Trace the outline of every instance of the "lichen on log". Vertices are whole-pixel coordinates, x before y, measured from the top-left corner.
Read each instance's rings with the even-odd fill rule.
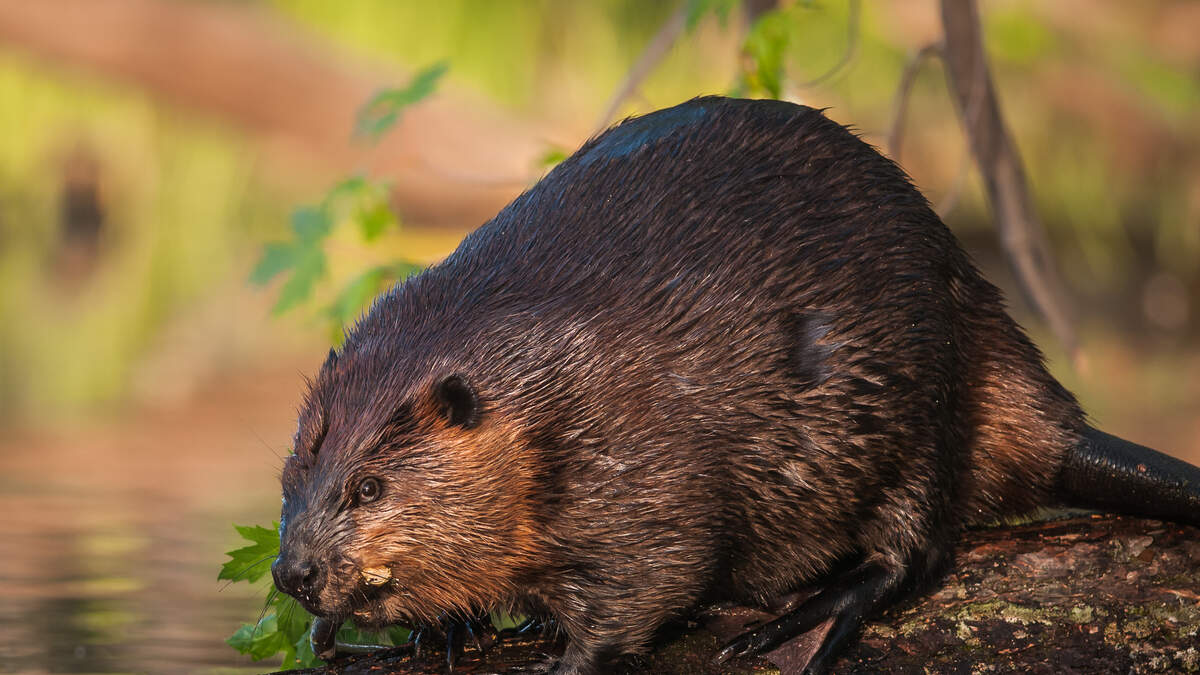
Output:
[[[926,593],[894,607],[866,625],[859,638],[833,667],[836,673],[1021,672],[1043,673],[1200,672],[1200,529],[1152,520],[1099,515],[969,531],[963,538],[953,568]],[[698,619],[673,628],[648,656],[631,660],[619,669],[628,674],[780,673],[780,666],[764,658],[717,666],[711,662],[723,639],[709,629],[724,633],[730,626]],[[477,674],[521,672],[562,648],[538,639],[509,640],[482,655],[468,647],[454,672]],[[440,658],[416,659],[404,647],[360,656],[345,657],[326,668],[304,672],[349,675],[360,673],[444,673],[444,662]],[[756,610],[744,610],[747,617],[767,617]]]

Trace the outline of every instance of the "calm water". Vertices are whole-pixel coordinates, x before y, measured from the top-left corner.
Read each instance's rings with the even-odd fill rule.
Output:
[[[255,620],[260,609],[257,591],[244,583],[228,586],[215,580],[226,550],[240,545],[231,523],[267,523],[278,515],[277,469],[291,432],[301,379],[295,367],[272,373],[257,373],[168,406],[123,414],[118,421],[55,432],[6,432],[0,439],[0,672],[69,672],[74,673],[263,671],[274,663],[253,664],[222,642],[241,622]]]

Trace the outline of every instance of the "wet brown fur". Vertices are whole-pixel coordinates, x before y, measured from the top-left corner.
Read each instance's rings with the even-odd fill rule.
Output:
[[[1044,370],[1041,355],[1004,311],[999,292],[980,276],[952,236],[898,167],[816,110],[782,103],[702,99],[628,122],[591,141],[464,242],[446,261],[405,282],[379,300],[319,373],[303,408],[295,455],[284,466],[284,550],[311,552],[329,571],[322,592],[305,605],[323,615],[380,625],[494,607],[542,610],[558,618],[570,641],[562,672],[588,672],[609,655],[643,651],[661,624],[710,600],[764,601],[817,580],[851,557],[879,563],[914,588],[944,567],[961,524],[1049,503],[1062,453],[1076,441],[1085,421],[1073,398]],[[479,396],[478,425],[453,425],[433,392],[440,377],[461,374]],[[384,479],[383,496],[373,504],[339,507],[365,475]],[[386,564],[394,577],[382,590],[364,586],[360,570]]]

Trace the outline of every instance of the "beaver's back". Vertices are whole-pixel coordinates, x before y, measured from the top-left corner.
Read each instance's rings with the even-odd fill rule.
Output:
[[[1033,503],[1052,478],[1055,433],[1067,433],[1078,410],[1040,365],[1040,356],[1004,313],[996,290],[980,278],[952,236],[897,167],[816,110],[779,102],[700,99],[625,123],[593,140],[464,242],[445,262],[407,283],[374,309],[360,333],[402,333],[404,348],[394,358],[469,371],[498,414],[523,428],[544,465],[545,526],[572,556],[618,556],[693,568],[687,592],[718,578],[734,579],[737,594],[781,592],[823,570],[842,554],[886,546],[918,550],[933,533],[923,522],[955,523],[967,512]],[[1013,494],[1009,466],[1027,483]]]
[[[815,109],[774,101],[701,99],[626,122],[591,141],[488,223],[470,235],[444,265],[444,274],[479,291],[480,299],[500,293],[522,295],[527,302],[553,297],[581,308],[590,303],[601,307],[614,300],[656,311],[665,283],[703,283],[708,296],[757,294],[753,299],[822,304],[832,297],[868,302],[906,295],[906,289],[882,283],[895,275],[946,276],[947,251],[958,247],[899,169]],[[678,285],[665,289],[674,296]]]

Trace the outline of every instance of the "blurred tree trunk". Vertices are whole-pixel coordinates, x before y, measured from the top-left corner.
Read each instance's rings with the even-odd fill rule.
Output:
[[[876,673],[971,672],[981,666],[1021,672],[1192,672],[1200,670],[1200,529],[1153,521],[1111,516],[1095,516],[968,532],[960,547],[955,567],[931,592],[892,609],[866,627],[861,637],[834,667],[837,673]],[[691,674],[773,672],[779,668],[767,658],[717,667],[710,661],[721,643],[742,629],[744,622],[768,617],[758,611],[740,608],[710,613],[702,626],[693,623],[626,670],[631,673]],[[466,652],[456,672],[473,673],[515,672],[556,647],[529,639],[507,642],[481,658],[473,649]],[[308,671],[314,673],[441,673],[444,664],[436,655],[428,662],[415,662],[403,647],[340,660],[331,668]]]
[[[398,127],[375,148],[351,142],[355,111],[377,89],[404,83],[405,74],[374,73],[345,60],[272,13],[244,3],[141,0],[0,0],[0,43],[70,66],[133,84],[165,102],[198,111],[248,131],[262,140],[270,156],[289,164],[298,158],[333,176],[364,169],[395,180],[395,204],[404,216],[419,222],[474,227],[492,216],[528,184],[546,147],[545,130],[537,132],[485,104],[442,93],[408,111]]]

